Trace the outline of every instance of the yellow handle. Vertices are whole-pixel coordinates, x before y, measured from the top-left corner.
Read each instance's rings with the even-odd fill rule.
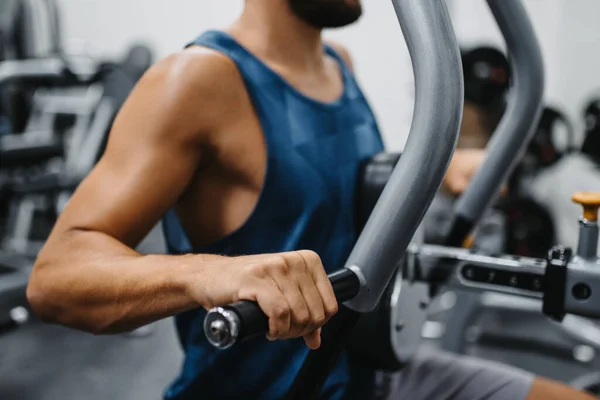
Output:
[[[462,247],[466,249],[472,249],[475,243],[475,235],[473,234],[471,234],[463,241],[462,246]]]
[[[583,207],[584,211],[583,217],[587,220],[591,222],[596,222],[598,219],[598,211],[600,207],[600,192],[576,192],[572,197],[573,202],[577,203]]]

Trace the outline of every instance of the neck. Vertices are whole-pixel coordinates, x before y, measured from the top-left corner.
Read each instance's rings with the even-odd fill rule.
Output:
[[[309,25],[294,15],[285,1],[279,0],[270,7],[261,6],[249,1],[240,17],[230,29],[231,34],[241,43],[262,58],[272,63],[283,65],[288,65],[308,71],[323,68],[324,64],[321,31]]]

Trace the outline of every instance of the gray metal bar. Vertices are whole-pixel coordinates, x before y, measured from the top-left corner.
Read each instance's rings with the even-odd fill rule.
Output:
[[[544,69],[541,51],[533,28],[521,0],[488,0],[489,6],[495,17],[505,39],[511,59],[512,75],[514,89],[505,114],[488,147],[488,154],[486,160],[473,179],[464,195],[460,197],[456,207],[456,216],[466,220],[470,223],[475,223],[480,219],[484,212],[512,171],[532,138],[541,115],[544,87]]]
[[[57,58],[47,58],[49,59],[14,61],[6,61],[0,62],[0,84],[3,83],[14,80],[49,78],[54,79],[58,79],[64,76],[66,66],[64,62]]]
[[[362,279],[363,287],[358,296],[345,304],[351,309],[361,312],[369,312],[375,308],[442,181],[456,146],[462,116],[464,93],[462,67],[459,49],[446,5],[444,0],[392,0],[396,13],[410,52],[415,75],[416,102],[410,134],[403,154],[349,258],[345,267],[352,269]]]
[[[546,266],[546,261],[542,259],[507,257],[494,257],[481,254],[473,254],[469,250],[433,245],[414,246],[408,250],[404,265],[406,279],[410,281],[425,282],[443,284],[445,288],[461,291],[492,292],[535,299],[540,299],[544,296],[542,290]],[[489,273],[484,280],[478,279],[469,279],[470,272],[478,268]],[[536,289],[521,287],[526,280],[526,274],[530,280],[533,275],[538,280]],[[497,280],[500,272],[511,277],[508,283],[503,279]]]
[[[403,262],[404,278],[409,281],[438,284],[452,289],[479,292],[491,292],[517,296],[526,298],[546,300],[554,295],[562,297],[563,312],[600,320],[600,273],[598,269],[599,260],[588,260],[577,257],[567,264],[566,280],[557,282],[565,288],[556,289],[555,281],[546,275],[547,261],[543,259],[507,256],[501,257],[494,257],[481,254],[474,254],[464,249],[431,245],[411,245]]]

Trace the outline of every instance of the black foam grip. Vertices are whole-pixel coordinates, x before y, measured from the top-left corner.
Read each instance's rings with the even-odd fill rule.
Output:
[[[240,320],[239,331],[237,342],[241,342],[255,336],[268,332],[268,319],[256,302],[246,301],[242,301],[223,307],[226,309],[235,312]],[[358,277],[355,273],[348,269],[343,269],[329,276],[337,302],[342,303],[350,300],[357,296],[360,290],[360,282]]]
[[[258,334],[267,332],[269,327],[267,317],[260,308],[257,303],[249,301],[241,301],[230,305],[224,308],[235,312],[241,322],[239,327],[240,331],[239,336],[241,338],[248,338]]]

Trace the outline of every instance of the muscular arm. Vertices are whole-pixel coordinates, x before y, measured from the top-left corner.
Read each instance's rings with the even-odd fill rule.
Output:
[[[45,320],[98,333],[125,331],[164,317],[201,305],[188,292],[190,276],[201,271],[206,261],[216,260],[216,256],[143,256],[132,250],[168,209],[175,204],[202,163],[209,161],[210,137],[223,121],[225,102],[229,101],[225,83],[236,71],[226,58],[206,50],[194,49],[171,57],[158,64],[143,78],[117,118],[104,156],[90,175],[80,186],[65,209],[37,260],[28,288],[28,298],[35,311]]]
[[[159,319],[198,307],[209,308],[242,300],[256,301],[269,319],[269,339],[304,338],[308,346],[314,349],[320,346],[320,328],[337,310],[337,302],[319,256],[309,251],[236,257],[205,255],[168,256],[140,255],[133,249],[168,209],[176,206],[192,180],[199,182],[201,169],[212,162],[211,156],[224,149],[216,143],[228,142],[227,132],[234,131],[230,124],[239,123],[233,110],[243,109],[247,97],[241,77],[232,62],[223,56],[205,49],[194,48],[160,63],[145,76],[125,105],[116,121],[104,156],[92,173],[80,186],[59,219],[37,260],[26,292],[34,311],[44,320],[100,334],[127,331]]]

